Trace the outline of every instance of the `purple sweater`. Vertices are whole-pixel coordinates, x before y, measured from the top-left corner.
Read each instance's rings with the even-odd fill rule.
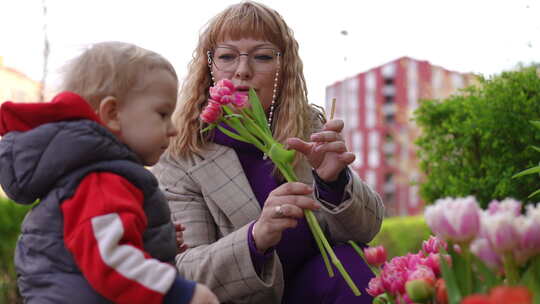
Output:
[[[302,218],[298,223],[297,227],[293,229],[289,229],[284,232],[280,243],[263,254],[259,253],[256,248],[252,235],[253,222],[248,230],[248,241],[253,264],[258,273],[266,259],[270,257],[275,249],[283,265],[284,279],[286,286],[288,281],[293,280],[296,273],[304,264],[308,259],[320,253],[312,236],[306,221]],[[263,159],[263,153],[254,146],[231,138],[221,132],[216,128],[215,136],[213,140],[215,143],[227,146],[232,148],[236,151],[244,171],[252,189],[261,207],[262,208],[270,192],[280,185],[281,183],[276,180],[272,174],[274,166],[270,159]],[[348,175],[345,169],[336,181],[331,183],[325,183],[314,173],[317,189],[320,197],[326,201],[335,205],[340,204],[343,200],[344,189],[348,181]]]

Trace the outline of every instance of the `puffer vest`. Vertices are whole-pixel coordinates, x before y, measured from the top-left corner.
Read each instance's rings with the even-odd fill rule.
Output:
[[[63,238],[63,219],[61,209],[62,202],[72,197],[83,178],[92,172],[109,172],[117,174],[125,178],[142,191],[144,198],[143,208],[147,218],[147,227],[143,234],[144,249],[153,257],[164,262],[173,263],[176,252],[175,234],[174,227],[170,220],[170,212],[166,199],[158,187],[158,182],[151,172],[138,163],[132,152],[114,138],[98,124],[88,121],[74,121],[45,125],[39,128],[53,127],[51,131],[81,129],[85,130],[89,127],[99,131],[107,139],[105,151],[113,151],[108,155],[104,153],[92,162],[84,162],[74,170],[66,171],[42,197],[41,201],[28,213],[23,223],[15,254],[15,264],[18,275],[18,286],[27,303],[66,303],[66,298],[71,303],[108,303],[110,302],[95,292],[85,279],[76,264],[70,252],[66,249]],[[2,140],[4,144],[11,141],[16,142],[11,136],[21,135],[13,132],[7,134]],[[8,155],[10,147],[2,144],[0,157]],[[103,138],[98,138],[96,144],[103,144]],[[51,178],[59,174],[51,171]],[[73,147],[72,151],[78,151],[78,147]],[[46,155],[45,151],[38,155]],[[92,136],[87,140],[94,140]],[[35,161],[36,165],[41,161]]]

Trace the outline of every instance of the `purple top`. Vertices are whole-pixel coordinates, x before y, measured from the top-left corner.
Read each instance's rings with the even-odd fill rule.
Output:
[[[270,257],[275,249],[282,262],[284,274],[284,281],[294,280],[294,276],[298,269],[304,265],[305,261],[319,253],[317,246],[312,236],[306,221],[303,217],[298,222],[297,228],[289,229],[284,232],[280,243],[273,248],[268,249],[264,254],[259,253],[256,248],[252,233],[254,222],[250,225],[248,233],[248,241],[253,264],[257,272],[259,272],[266,259]],[[252,189],[261,207],[262,208],[270,192],[281,184],[273,177],[272,172],[274,167],[272,161],[268,158],[263,160],[263,153],[254,146],[250,144],[238,141],[227,136],[217,129],[216,129],[213,141],[218,144],[224,145],[232,148],[236,151],[244,171]],[[314,173],[318,193],[321,198],[326,201],[335,205],[340,204],[344,199],[343,195],[345,186],[350,178],[344,169],[336,182],[329,183],[325,183]]]

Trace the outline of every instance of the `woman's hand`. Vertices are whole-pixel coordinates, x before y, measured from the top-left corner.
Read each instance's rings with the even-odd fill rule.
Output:
[[[281,239],[283,231],[289,228],[296,227],[299,218],[304,217],[303,209],[308,209],[315,210],[320,208],[312,198],[304,196],[312,193],[313,189],[308,185],[298,182],[290,182],[282,185],[273,190],[269,195],[263,207],[260,217],[254,225],[252,231],[254,240],[258,251],[263,252],[279,243]]]
[[[332,182],[337,179],[341,171],[354,161],[355,156],[352,152],[348,152],[346,145],[340,133],[344,126],[344,122],[338,119],[327,121],[322,131],[312,134],[310,138],[311,142],[306,142],[298,138],[291,138],[287,140],[288,147],[296,150],[305,155],[313,168],[316,170],[318,176],[325,182]]]
[[[174,224],[175,230],[176,241],[177,247],[177,254],[183,253],[183,252],[187,250],[188,246],[184,243],[183,232],[185,230],[185,226],[184,226],[180,223],[175,222]]]
[[[190,302],[190,304],[219,304],[218,298],[216,296],[207,286],[197,283],[199,284],[196,284],[195,290],[192,298]]]

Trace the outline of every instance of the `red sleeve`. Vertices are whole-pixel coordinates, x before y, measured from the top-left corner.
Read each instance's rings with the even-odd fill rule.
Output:
[[[173,266],[159,261],[150,257],[143,249],[142,234],[148,224],[142,207],[143,201],[143,195],[141,191],[125,179],[113,173],[100,172],[88,175],[83,179],[72,198],[63,202],[61,207],[64,218],[64,237],[66,246],[71,253],[84,276],[95,290],[103,296],[116,303],[161,303],[165,294],[169,291],[177,275]]]

